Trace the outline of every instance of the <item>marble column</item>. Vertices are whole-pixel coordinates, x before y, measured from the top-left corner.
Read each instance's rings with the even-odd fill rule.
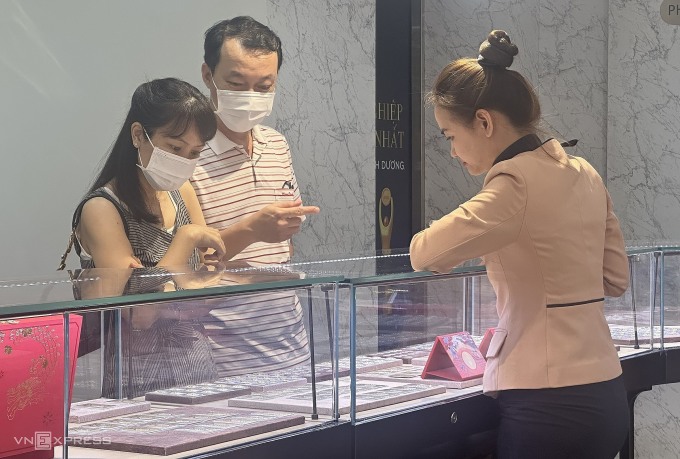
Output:
[[[609,14],[608,178],[611,194],[617,208],[627,240],[645,242],[656,240],[680,241],[680,159],[678,144],[680,128],[680,41],[677,27],[662,23],[657,3],[611,0]]]
[[[545,135],[565,140],[579,139],[578,147],[567,149],[569,154],[585,157],[605,179],[606,172],[607,122],[607,26],[608,0],[574,0],[567,2],[559,0],[540,0],[539,19],[538,59],[536,63],[538,78],[534,83],[539,93]]]
[[[424,4],[423,35],[423,57],[424,65],[423,95],[428,92],[440,70],[451,61],[460,57],[476,57],[481,43],[492,29],[505,29],[520,49],[512,68],[522,73],[531,81],[536,81],[538,76],[538,24],[536,18],[538,14],[538,0],[504,0],[492,2],[480,2],[476,0],[426,0]],[[424,131],[423,135],[425,180],[425,221],[438,218],[454,210],[458,205],[471,197],[481,188],[483,177],[471,177],[457,161],[450,158],[450,144],[444,140],[434,118],[432,108],[428,106],[424,112]]]
[[[375,253],[375,2],[371,0],[267,0],[267,24],[281,37],[284,57],[279,77],[274,111],[268,122],[286,136],[291,149],[295,171],[304,203],[321,207],[321,214],[310,216],[303,224],[301,232],[294,237],[295,261],[326,260]],[[377,311],[369,292],[365,289],[357,294],[363,299],[357,313],[357,341],[359,352],[377,351]],[[349,344],[349,302],[346,289],[341,289],[339,304],[339,337],[340,357],[348,356]],[[322,314],[315,314],[316,331],[327,329]],[[329,263],[322,268],[331,272],[336,265]]]
[[[374,104],[375,100],[375,4],[373,0],[295,0],[268,0],[267,24],[281,37],[285,59],[279,77],[274,112],[268,122],[286,136],[290,146],[297,178],[304,202],[321,207],[321,213],[310,217],[303,225],[301,233],[294,238],[297,260],[325,258],[362,253],[373,250],[375,245],[375,140]]]

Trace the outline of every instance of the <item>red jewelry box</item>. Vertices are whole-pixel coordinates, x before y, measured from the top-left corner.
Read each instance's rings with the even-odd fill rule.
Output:
[[[437,377],[455,381],[463,381],[481,377],[484,372],[486,360],[479,350],[468,332],[460,332],[446,335],[437,336],[421,376],[424,379],[428,377]]]
[[[64,412],[64,317],[59,315],[32,318],[0,320],[0,458],[25,459],[42,459],[54,457],[54,446],[63,444]],[[69,318],[69,405],[74,380],[82,317],[71,314]]]

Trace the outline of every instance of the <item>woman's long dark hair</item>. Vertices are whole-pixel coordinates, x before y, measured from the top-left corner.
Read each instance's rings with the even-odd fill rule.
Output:
[[[161,127],[171,136],[180,136],[195,124],[201,138],[205,142],[214,136],[217,128],[215,116],[209,100],[196,88],[190,84],[174,78],[166,78],[153,80],[142,84],[136,89],[132,97],[131,106],[118,136],[112,147],[103,167],[90,189],[93,191],[103,186],[111,180],[115,181],[115,191],[117,196],[127,207],[135,219],[158,223],[158,218],[150,212],[143,195],[138,172],[138,152],[132,143],[131,127],[134,122],[140,122],[150,137]]]

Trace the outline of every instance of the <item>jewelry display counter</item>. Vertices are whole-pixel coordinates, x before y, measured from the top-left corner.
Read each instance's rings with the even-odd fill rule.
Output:
[[[408,254],[392,251],[391,255],[351,256],[270,267],[239,266],[215,270],[91,270],[1,282],[0,339],[4,352],[0,358],[0,395],[5,402],[2,429],[13,433],[0,448],[3,454],[31,453],[36,457],[126,458],[131,457],[292,457],[296,455],[338,458],[401,457],[480,457],[493,451],[498,418],[495,400],[480,393],[486,337],[496,324],[495,296],[483,268],[472,262],[445,275],[411,271]],[[605,301],[605,315],[621,359],[631,408],[638,393],[668,381],[674,373],[668,364],[675,341],[675,259],[673,250],[658,248],[630,249],[631,288],[621,297]],[[632,457],[632,440],[620,457]],[[40,337],[51,332],[50,344]]]
[[[438,337],[468,332],[478,346],[484,349],[483,338],[497,323],[495,295],[483,268],[473,264],[442,274],[398,272],[389,274],[346,273],[352,303],[350,317],[355,319],[350,335],[351,353],[360,356],[377,352],[387,357],[401,357],[404,363],[400,371],[391,369],[393,376],[387,380],[415,381],[428,372],[427,378],[420,381],[444,387],[446,392],[401,405],[393,405],[373,410],[355,410],[353,420],[355,432],[355,457],[477,457],[493,451],[498,417],[496,402],[481,393],[481,381],[476,379],[481,372],[463,340],[452,348],[450,366],[458,370],[465,367],[472,373],[467,377],[457,377],[455,382],[433,376],[425,366],[433,359],[429,352]],[[652,250],[632,250],[629,257],[632,282],[631,287],[621,298],[607,298],[604,312],[624,367],[624,374],[630,394],[661,382],[659,358],[662,341],[658,333],[659,319],[657,268],[657,257]],[[356,375],[357,384],[370,378],[384,382],[387,371]]]

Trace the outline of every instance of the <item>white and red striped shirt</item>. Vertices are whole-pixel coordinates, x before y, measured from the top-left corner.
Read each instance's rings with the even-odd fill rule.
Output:
[[[284,136],[272,128],[257,125],[253,129],[253,152],[252,157],[248,155],[244,147],[236,144],[219,131],[208,143],[200,158],[191,181],[196,191],[207,225],[219,230],[232,225],[278,199],[284,199],[282,191],[292,191],[292,199],[298,199],[300,194],[293,169],[291,156],[288,144]],[[245,260],[263,263],[282,263],[290,261],[290,254],[288,240],[278,243],[255,242],[233,258],[233,260]],[[293,188],[288,190],[288,183]]]
[[[294,173],[288,143],[282,134],[269,127],[257,126],[253,128],[253,154],[251,159],[242,145],[237,145],[219,131],[202,153],[191,181],[196,191],[207,225],[219,230],[232,225],[278,199],[298,199],[300,195]],[[215,306],[203,321],[212,350],[212,355],[220,377],[283,369],[309,361],[308,341],[300,302],[294,291],[279,291],[223,298],[213,302]],[[288,262],[290,258],[289,242],[277,243],[255,242],[231,259],[271,264]]]

